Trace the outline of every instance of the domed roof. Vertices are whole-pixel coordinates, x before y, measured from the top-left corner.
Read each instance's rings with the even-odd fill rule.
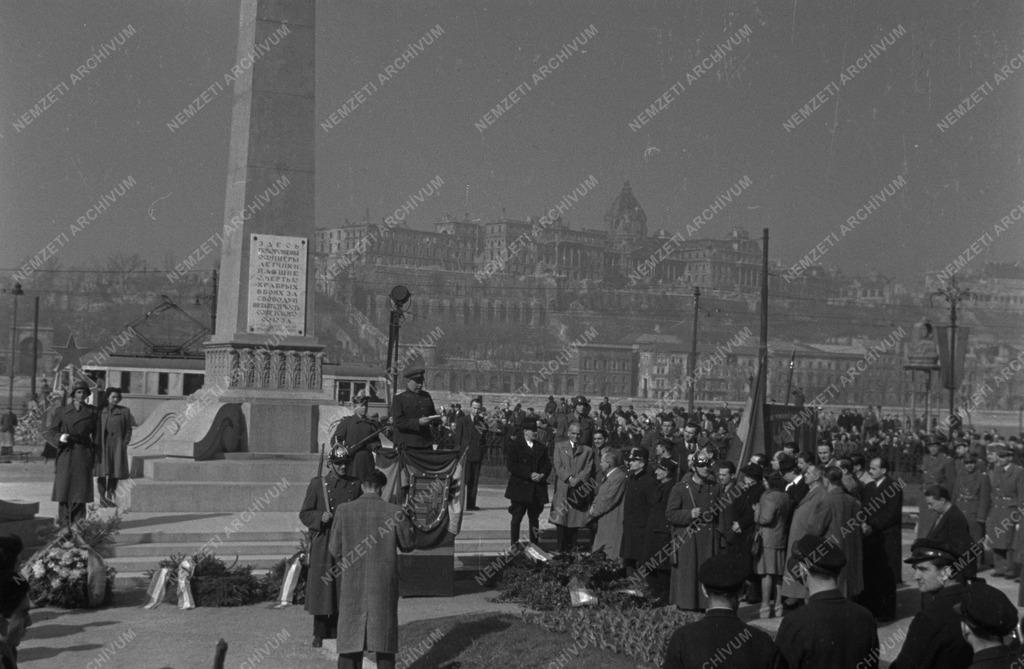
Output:
[[[631,239],[643,238],[647,236],[646,215],[640,204],[633,194],[630,184],[627,180],[618,196],[613,201],[604,219],[607,225],[610,234],[624,241]]]

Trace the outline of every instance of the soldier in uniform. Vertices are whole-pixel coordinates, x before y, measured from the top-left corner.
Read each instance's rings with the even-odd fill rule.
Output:
[[[923,473],[921,488],[922,496],[919,508],[919,513],[917,529],[917,538],[926,537],[935,519],[935,514],[925,503],[923,494],[926,489],[934,485],[938,485],[950,491],[954,485],[956,474],[954,461],[947,455],[940,452],[941,444],[936,436],[929,436],[927,443],[928,453],[923,456],[921,468]]]
[[[547,479],[553,469],[547,448],[536,439],[536,423],[528,419],[524,424],[522,439],[513,440],[507,451],[507,468],[509,472],[509,478],[504,497],[510,500],[509,512],[512,516],[510,528],[511,545],[518,544],[521,524],[524,515],[528,516],[530,541],[536,544],[540,543],[539,517],[544,505],[548,502]]]
[[[966,589],[954,566],[958,558],[954,549],[948,545],[925,538],[915,541],[911,550],[911,555],[905,562],[914,566],[914,578],[922,594],[922,607],[912,620],[899,655],[890,665],[891,669],[929,669],[939,667],[966,667],[970,665],[973,652],[971,647],[965,640],[960,627],[960,618],[954,607],[961,603],[966,593]]]
[[[806,534],[792,548],[787,567],[805,586],[809,594],[808,603],[783,617],[775,641],[789,667],[855,667],[859,669],[877,668],[879,664],[879,645],[875,620],[867,609],[846,599],[838,589],[837,578],[848,562],[841,548],[827,537]]]
[[[991,508],[986,520],[986,536],[993,550],[994,568],[992,576],[1014,578],[1015,567],[1013,557],[1010,553],[1014,545],[1015,526],[1019,521],[1019,508],[1024,495],[1024,470],[1018,465],[1012,463],[1013,451],[1004,445],[1000,445],[995,449],[996,464],[989,472],[991,491]]]
[[[396,447],[431,449],[434,440],[431,428],[431,424],[440,424],[441,418],[429,393],[423,390],[425,371],[421,366],[407,371],[403,376],[407,381],[407,389],[395,396],[392,403],[391,416],[395,429],[394,440]]]
[[[972,542],[981,546],[985,533],[986,520],[991,504],[991,486],[988,474],[980,468],[977,456],[972,453],[966,453],[962,461],[962,470],[958,473],[952,494],[952,501],[963,513],[967,520]],[[991,554],[986,551],[984,555],[979,556],[978,571],[991,566]]]
[[[683,610],[701,610],[707,606],[706,598],[699,591],[697,579],[698,566],[715,553],[715,524],[717,520],[715,510],[716,484],[709,471],[712,462],[699,457],[694,459],[694,469],[672,488],[666,507],[666,518],[672,527],[674,551],[671,561],[670,603]]]
[[[737,553],[725,553],[708,558],[702,563],[697,574],[702,592],[708,599],[707,613],[702,619],[678,628],[670,638],[662,669],[707,669],[717,659],[725,666],[774,669],[786,666],[781,654],[767,633],[742,622],[737,615],[738,597],[748,570],[747,562]]]
[[[97,428],[97,413],[96,408],[85,403],[91,392],[86,381],[78,381],[73,384],[71,395],[73,402],[56,410],[49,426],[47,440],[57,444],[58,452],[55,463],[55,477],[51,500],[58,502],[59,524],[69,530],[86,515],[86,504],[94,500],[92,478],[94,459],[94,439]]]
[[[635,447],[628,450],[626,457],[627,477],[623,506],[623,529],[621,555],[627,574],[631,576],[646,557],[645,538],[650,517],[651,506],[657,485],[654,475],[648,471],[647,465],[649,456],[647,450],[639,447]]]
[[[309,558],[306,585],[305,609],[314,616],[313,647],[321,647],[323,638],[332,639],[336,637],[338,609],[336,586],[335,562],[328,549],[328,542],[330,531],[337,506],[358,497],[361,493],[359,480],[346,474],[350,457],[342,447],[334,446],[329,457],[329,471],[324,477],[311,478],[299,514],[300,521],[310,530]]]
[[[370,397],[365,392],[361,391],[352,398],[353,415],[343,418],[339,423],[333,436],[332,445],[344,445],[345,449],[351,456],[351,461],[347,470],[357,482],[376,468],[373,453],[380,445],[379,437],[373,437],[374,433],[378,431],[380,426],[374,421],[367,417],[367,410]]]
[[[589,400],[584,396],[580,395],[573,399],[575,414],[573,419],[579,426],[579,442],[585,446],[589,447],[593,447],[593,435],[597,427],[594,420],[589,416],[590,412],[590,408]],[[595,453],[594,457],[596,463],[599,454]]]
[[[482,396],[476,396],[471,401],[469,415],[460,414],[456,420],[454,430],[454,440],[457,447],[466,453],[465,461],[467,494],[466,500],[467,510],[472,511],[480,510],[477,504],[477,498],[480,472],[485,448],[485,439],[487,435],[488,427],[483,417],[483,403]]]

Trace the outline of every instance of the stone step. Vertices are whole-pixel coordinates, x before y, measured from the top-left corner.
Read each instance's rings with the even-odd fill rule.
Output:
[[[275,483],[284,480],[295,486],[301,482],[302,489],[317,473],[318,464],[316,460],[300,459],[232,459],[198,462],[177,458],[146,459],[143,464],[143,474],[146,480],[172,482],[220,482]]]
[[[294,554],[298,549],[298,541],[238,541],[214,543],[204,542],[180,542],[123,544],[119,542],[104,550],[112,558],[120,558],[166,556],[181,553],[195,554],[205,549],[227,559],[235,555],[254,555],[284,557]]]
[[[301,507],[308,481],[290,481],[280,478],[277,483],[259,482],[229,482],[153,481],[142,479],[127,490],[124,499],[123,506],[135,513],[162,512],[167,513],[204,512],[255,512],[260,511],[293,512]]]

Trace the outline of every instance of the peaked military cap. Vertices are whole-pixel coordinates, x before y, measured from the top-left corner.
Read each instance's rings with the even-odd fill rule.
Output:
[[[409,379],[421,378],[425,376],[425,369],[422,367],[413,367],[408,370],[403,374],[404,378]]]
[[[736,552],[725,552],[713,556],[704,561],[698,569],[698,580],[707,588],[722,591],[731,591],[740,589],[751,572],[749,557]]]
[[[954,609],[971,628],[987,636],[1006,636],[1014,630],[1018,623],[1017,609],[1006,595],[994,587],[983,582],[974,582],[968,586],[961,602],[955,605]]]
[[[913,542],[911,549],[911,555],[903,562],[913,565],[922,562],[932,560],[944,565],[952,564],[957,560],[958,556],[954,550],[947,543],[933,539],[921,538]]]

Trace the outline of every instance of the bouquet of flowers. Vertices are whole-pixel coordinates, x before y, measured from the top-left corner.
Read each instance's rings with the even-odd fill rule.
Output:
[[[30,597],[36,606],[50,605],[65,608],[89,608],[101,606],[110,600],[115,571],[112,567],[107,567],[101,557],[81,540],[74,537],[65,536],[52,541],[30,558],[23,568],[22,573],[30,585]]]

